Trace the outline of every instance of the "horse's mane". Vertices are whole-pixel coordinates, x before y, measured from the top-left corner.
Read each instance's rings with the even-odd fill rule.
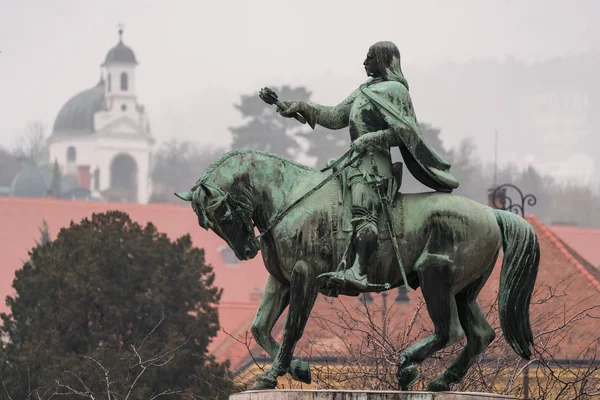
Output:
[[[228,160],[233,157],[249,154],[255,154],[275,159],[300,169],[310,171],[318,171],[313,168],[279,155],[263,151],[250,149],[238,149],[227,152],[220,156],[209,165],[200,176],[196,184],[196,186],[200,183],[206,181],[216,170],[219,167]]]

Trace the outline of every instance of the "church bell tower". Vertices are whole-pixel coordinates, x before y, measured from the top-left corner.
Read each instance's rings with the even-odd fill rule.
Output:
[[[119,25],[118,36],[119,34],[119,42],[108,53],[102,66],[105,70],[106,78],[105,91],[107,110],[115,110],[119,109],[122,111],[133,110],[136,105],[135,76],[135,70],[138,63],[133,51],[123,43],[123,26]]]

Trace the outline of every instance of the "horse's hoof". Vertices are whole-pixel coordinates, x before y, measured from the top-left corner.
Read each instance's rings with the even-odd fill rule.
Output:
[[[403,391],[409,390],[412,385],[418,378],[420,374],[418,369],[416,365],[410,365],[403,368],[398,371],[396,376],[397,376],[398,383]]]
[[[265,374],[259,376],[252,387],[252,390],[257,390],[274,389],[277,385],[277,378],[274,378]]]
[[[450,388],[449,383],[446,382],[442,376],[436,378],[428,384],[427,389],[429,391],[433,392],[437,392],[450,391]]]
[[[299,360],[297,359],[293,359],[290,365],[290,373],[293,379],[308,384],[310,384],[312,380],[308,362]]]

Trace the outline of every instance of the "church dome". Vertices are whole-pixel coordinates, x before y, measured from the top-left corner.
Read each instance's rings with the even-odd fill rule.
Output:
[[[49,187],[47,179],[42,169],[32,164],[26,164],[23,168],[15,177],[13,180],[10,191],[10,196],[15,197],[36,197],[34,198],[44,197],[47,193]]]
[[[109,50],[106,57],[104,64],[108,64],[113,62],[126,63],[137,64],[134,52],[130,48],[126,46],[120,41],[116,46]]]
[[[132,49],[127,46],[123,44],[122,38],[123,30],[119,28],[119,40],[118,44],[109,50],[105,59],[104,65],[112,63],[117,63],[138,64],[134,53]]]
[[[94,114],[99,111],[105,110],[105,95],[104,82],[102,79],[96,86],[81,92],[74,96],[66,102],[60,110],[53,126],[53,136],[76,136],[94,133]]]

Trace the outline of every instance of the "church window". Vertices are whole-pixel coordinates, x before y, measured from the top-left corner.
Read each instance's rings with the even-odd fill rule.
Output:
[[[111,74],[108,74],[107,79],[107,91],[110,92],[111,90],[112,79]]]
[[[124,71],[120,76],[120,87],[121,91],[127,91],[128,89],[128,77],[126,73]]]
[[[75,163],[76,161],[76,150],[73,146],[69,146],[67,150],[67,162],[71,163]]]
[[[121,110],[124,111],[128,110],[127,109],[127,108],[126,104],[122,104],[121,106]]]

